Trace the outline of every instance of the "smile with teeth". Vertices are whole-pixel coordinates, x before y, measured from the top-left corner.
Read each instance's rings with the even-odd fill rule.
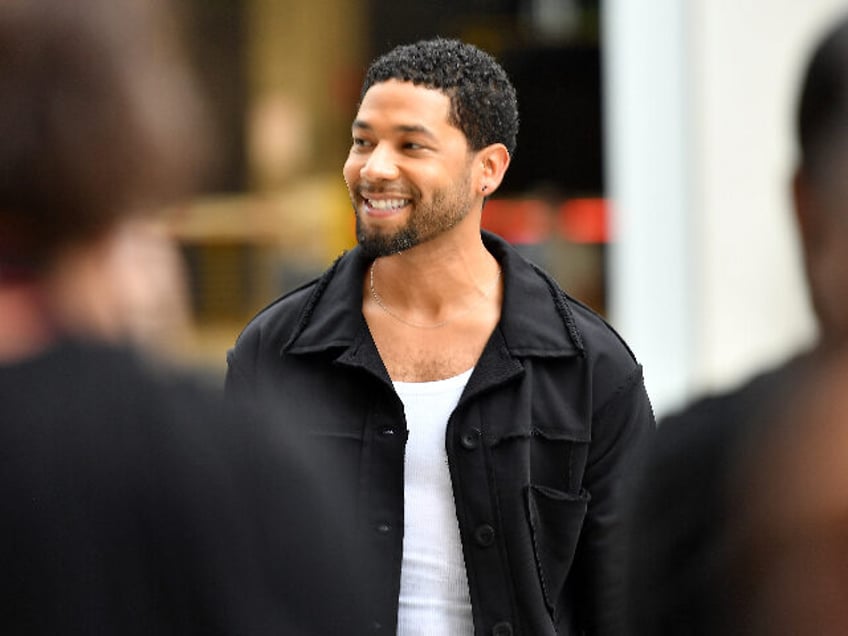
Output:
[[[402,208],[410,203],[410,199],[367,199],[366,197],[365,201],[370,208],[378,210],[393,210]]]

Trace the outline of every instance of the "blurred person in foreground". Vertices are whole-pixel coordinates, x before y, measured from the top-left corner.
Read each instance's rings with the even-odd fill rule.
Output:
[[[782,407],[771,411],[768,434],[740,445],[740,461],[733,466],[733,475],[740,485],[739,495],[730,502],[729,516],[734,520],[728,531],[729,583],[733,589],[734,633],[750,636],[789,636],[799,634],[834,636],[844,634],[848,625],[848,442],[848,354],[844,347],[819,356],[788,394],[777,397]]]
[[[352,130],[352,145],[343,170],[355,212],[359,245],[339,258],[320,278],[278,299],[247,325],[229,356],[228,387],[233,394],[275,395],[281,422],[297,422],[321,441],[329,465],[339,466],[345,476],[338,493],[357,505],[357,517],[343,532],[360,533],[369,552],[362,571],[376,585],[365,607],[373,631],[404,634],[620,634],[622,570],[619,550],[620,488],[642,439],[655,427],[639,364],[622,340],[601,318],[562,291],[550,276],[528,262],[501,238],[480,230],[485,200],[499,188],[515,149],[518,124],[517,97],[505,72],[491,56],[470,44],[438,38],[395,48],[370,64]]]
[[[4,0],[0,5],[0,572],[0,634],[329,634],[334,588],[314,551],[323,531],[317,511],[325,504],[318,480],[307,472],[299,441],[175,371],[152,370],[151,359],[129,346],[138,331],[138,300],[168,278],[168,270],[135,270],[127,253],[161,244],[141,220],[153,210],[188,194],[202,136],[191,80],[179,55],[165,6],[153,0]],[[331,565],[344,573],[341,560]]]
[[[744,490],[739,467],[771,434],[767,423],[775,420],[791,391],[824,353],[848,341],[848,110],[848,20],[843,20],[820,42],[807,67],[800,94],[797,124],[800,159],[793,181],[794,208],[802,242],[808,286],[821,333],[817,345],[730,392],[703,398],[679,413],[664,419],[649,451],[645,470],[631,498],[633,512],[629,529],[629,614],[633,635],[738,633],[741,609],[736,602],[738,590],[729,584],[732,558],[728,555],[728,535],[736,531],[737,519],[729,514]]]

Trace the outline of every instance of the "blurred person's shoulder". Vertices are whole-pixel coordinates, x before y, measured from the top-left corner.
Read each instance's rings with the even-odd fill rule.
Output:
[[[86,435],[95,444],[112,444],[112,453],[123,452],[128,457],[159,445],[184,445],[192,447],[214,443],[215,435],[233,435],[240,428],[232,425],[251,423],[256,427],[263,422],[263,415],[255,407],[223,400],[222,391],[198,371],[176,367],[150,357],[129,346],[75,338],[64,338],[44,351],[25,360],[0,366],[0,402],[6,429],[28,426],[71,438]]]
[[[768,414],[792,393],[786,390],[803,371],[807,357],[805,353],[757,375],[730,390],[704,395],[677,412],[660,418],[657,430],[647,447],[646,459],[630,485],[629,536],[633,546],[629,552],[633,621],[636,634],[673,634],[699,625],[697,633],[724,633],[723,599],[727,591],[724,536],[729,497],[738,491],[734,470],[769,422]]]
[[[158,610],[158,602],[206,621],[233,621],[242,627],[232,633],[270,633],[270,626],[283,628],[282,633],[335,633],[324,629],[324,623],[344,621],[357,613],[340,600],[344,591],[331,574],[342,571],[348,581],[353,574],[340,549],[328,553],[324,548],[335,525],[337,503],[312,465],[305,439],[292,427],[283,426],[257,404],[224,398],[221,390],[192,370],[162,366],[128,347],[67,339],[39,355],[16,364],[0,366],[0,444],[4,449],[4,474],[1,509],[9,527],[23,536],[47,537],[59,552],[77,553],[76,536],[97,531],[91,540],[121,551],[119,557],[103,563],[104,572],[149,581],[150,610],[142,617],[155,625],[171,625],[175,619]],[[54,576],[55,563],[41,556],[38,542],[30,550],[16,545],[14,558],[5,553],[7,565],[35,589],[52,577],[71,587],[85,572],[69,566]],[[190,581],[198,599],[155,584],[170,580]],[[154,540],[157,547],[140,570],[130,556]],[[109,590],[92,585],[85,589],[88,598],[101,599]],[[114,610],[119,620],[125,619],[121,605],[102,610],[103,616]],[[67,520],[45,526],[44,519]],[[294,632],[286,630],[291,624],[304,626]],[[60,620],[52,612],[44,620]]]
[[[768,416],[791,392],[792,388],[809,363],[810,353],[802,353],[754,376],[735,387],[728,390],[704,395],[677,412],[667,415],[660,419],[656,439],[654,455],[659,459],[664,458],[668,461],[689,462],[693,457],[687,450],[697,447],[702,455],[713,449],[717,454],[726,451],[728,446],[751,433],[754,427],[768,420]]]

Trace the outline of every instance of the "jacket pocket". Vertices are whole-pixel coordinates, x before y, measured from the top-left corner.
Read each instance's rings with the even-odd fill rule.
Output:
[[[527,489],[527,504],[537,568],[545,601],[552,618],[556,621],[556,604],[572,564],[590,498],[589,492],[583,490],[576,495],[545,487],[531,484]]]

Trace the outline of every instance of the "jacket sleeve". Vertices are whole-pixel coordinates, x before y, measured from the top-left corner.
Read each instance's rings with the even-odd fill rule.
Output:
[[[644,386],[641,366],[636,366],[607,401],[599,407],[593,418],[593,435],[583,484],[591,497],[576,557],[581,579],[585,584],[579,593],[583,596],[579,604],[587,634],[614,635],[618,636],[624,633],[625,587],[624,508],[623,493],[628,482],[643,459],[648,442],[656,428],[652,407]]]

